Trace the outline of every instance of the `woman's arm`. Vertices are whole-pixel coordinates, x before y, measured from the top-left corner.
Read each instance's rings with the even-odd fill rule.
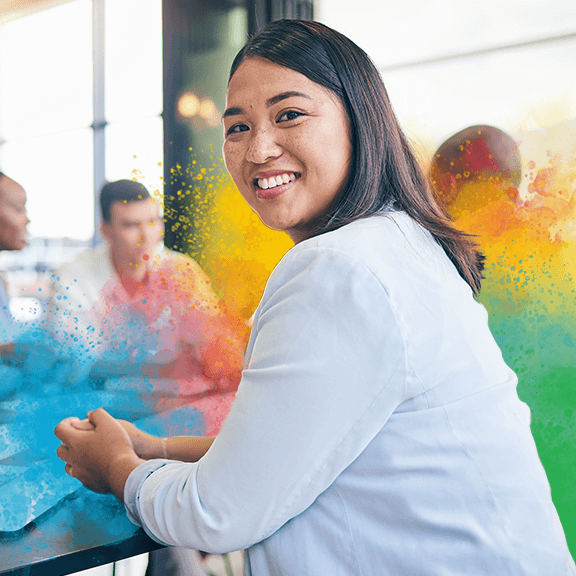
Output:
[[[163,458],[185,462],[195,462],[204,456],[214,441],[215,437],[197,436],[180,436],[163,438],[154,436],[146,433],[140,430],[133,424],[125,420],[118,420],[131,439],[136,454],[141,458],[146,460]]]
[[[125,420],[111,418],[116,422],[120,424],[129,436],[134,451],[139,458],[146,460],[163,458],[185,462],[195,462],[204,456],[214,441],[215,437],[197,436],[158,437],[147,433],[139,429],[132,423]],[[90,431],[95,430],[95,426],[89,418],[82,420],[73,417],[66,419],[71,427],[77,430]]]
[[[144,461],[125,476],[134,462],[128,456],[109,469],[109,482],[115,486],[125,482],[123,495],[129,516],[159,542],[216,552],[242,549],[264,539],[310,506],[362,452],[404,398],[406,364],[402,337],[385,290],[363,263],[337,251],[313,248],[299,251],[285,259],[268,284],[255,324],[239,391],[223,429],[199,462],[187,463],[156,460]],[[97,454],[108,463],[116,452],[110,445]],[[91,464],[79,455],[76,465],[87,467]]]
[[[216,552],[244,548],[267,537],[291,519],[305,511],[361,453],[386,422],[398,404],[404,400],[406,367],[403,338],[385,289],[364,264],[338,251],[311,248],[286,257],[268,284],[254,323],[254,334],[248,347],[245,369],[235,401],[222,430],[205,456],[196,464],[148,462],[129,476],[125,489],[125,504],[132,519],[143,526],[150,536],[165,543]]]

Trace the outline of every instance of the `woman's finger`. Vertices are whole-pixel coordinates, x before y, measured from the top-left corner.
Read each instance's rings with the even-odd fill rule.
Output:
[[[107,422],[116,420],[103,408],[101,407],[93,411],[87,412],[87,418],[95,427],[103,424]]]
[[[92,424],[87,418],[82,420],[78,419],[75,419],[70,421],[70,425],[74,428],[78,430],[94,430],[95,428],[94,424]]]
[[[58,439],[62,441],[63,444],[66,444],[66,441],[69,437],[72,430],[71,422],[71,418],[66,418],[59,423],[54,429],[54,433]]]
[[[69,451],[68,447],[63,444],[61,444],[57,449],[56,451],[57,457],[66,462],[67,462],[69,453]]]

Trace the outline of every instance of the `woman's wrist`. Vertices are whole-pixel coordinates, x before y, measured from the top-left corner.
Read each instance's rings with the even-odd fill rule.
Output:
[[[169,458],[168,454],[167,445],[167,439],[168,438],[165,437],[161,438],[162,456],[164,459],[168,459]]]
[[[169,452],[166,443],[166,438],[157,437],[149,435],[147,435],[137,443],[133,440],[136,453],[140,457],[146,460],[163,458],[167,458],[166,454]]]
[[[109,463],[107,471],[107,479],[110,490],[123,504],[124,500],[124,488],[127,480],[132,471],[146,461],[133,453],[125,453],[117,456]]]
[[[165,439],[160,437],[154,436],[140,430],[130,422],[120,420],[120,422],[130,437],[134,451],[141,458],[145,460],[155,459],[164,457],[164,454],[168,452],[167,446],[163,446]]]

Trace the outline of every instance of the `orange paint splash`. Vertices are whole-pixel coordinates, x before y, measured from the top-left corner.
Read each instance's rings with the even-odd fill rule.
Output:
[[[486,256],[486,267],[480,300],[488,309],[490,326],[507,362],[519,376],[518,394],[532,410],[532,431],[552,489],[552,496],[562,522],[571,552],[576,553],[576,500],[573,481],[576,471],[576,329],[574,301],[576,296],[576,138],[573,131],[552,127],[543,132],[527,135],[517,148],[521,154],[525,148],[533,157],[528,157],[521,181],[515,182],[506,173],[487,174],[484,164],[457,178],[460,172],[436,175],[436,184],[447,188],[439,192],[459,228],[473,235]]]

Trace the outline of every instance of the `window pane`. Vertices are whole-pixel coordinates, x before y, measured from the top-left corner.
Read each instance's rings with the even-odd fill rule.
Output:
[[[160,116],[146,119],[108,125],[106,129],[106,179],[109,181],[135,178],[147,186],[151,193],[157,191],[162,192],[163,161],[163,123]]]
[[[22,185],[26,190],[28,198],[27,209],[31,222],[27,228],[32,236],[52,237],[66,237],[84,240],[90,239],[94,232],[93,189],[93,147],[92,132],[89,128],[60,134],[24,139],[8,143],[3,146],[3,170]]]
[[[499,127],[522,141],[524,132],[544,131],[546,126],[551,126],[573,118],[576,107],[576,85],[573,80],[576,67],[576,41],[564,41],[472,57],[402,70],[384,72],[383,76],[394,108],[402,124],[413,134],[428,138],[434,144],[439,144],[447,137],[466,127],[477,124],[489,124]]]
[[[88,126],[92,123],[92,63],[91,2],[87,0],[77,0],[8,23],[0,29],[0,135],[5,140]]]
[[[109,122],[131,119],[160,114],[162,110],[162,19],[161,0],[106,0],[105,5],[105,114]]]
[[[575,32],[576,26],[576,14],[574,0],[555,0],[549,3],[538,0],[484,0],[480,2],[464,2],[460,0],[437,0],[433,2],[425,2],[421,0],[405,0],[401,2],[383,2],[379,0],[358,0],[351,4],[348,0],[315,0],[316,18],[348,36],[366,51],[380,67],[504,45],[510,45],[523,41]]]

